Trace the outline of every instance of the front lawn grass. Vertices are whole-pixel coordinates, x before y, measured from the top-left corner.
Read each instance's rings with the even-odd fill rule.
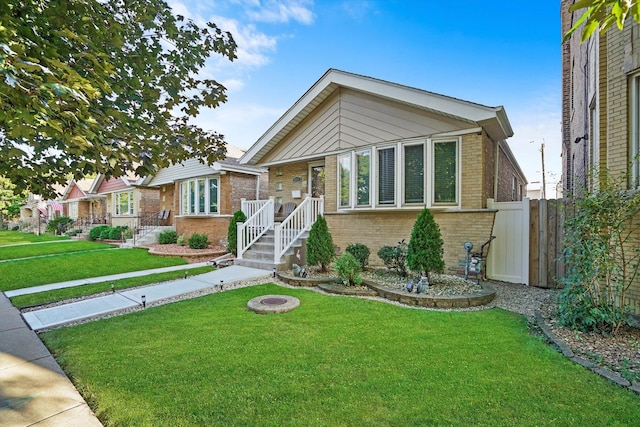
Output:
[[[16,296],[11,298],[12,303],[16,308],[21,308],[50,303],[78,297],[93,295],[105,292],[111,291],[111,284],[113,284],[115,290],[128,289],[134,287],[179,279],[184,277],[184,271],[180,270],[163,273],[159,273],[143,276],[103,282],[72,287],[31,294]],[[215,270],[211,267],[205,266],[188,270],[188,275],[193,276],[209,272]]]
[[[28,244],[17,246],[0,247],[0,260],[5,260],[16,259],[55,254],[77,252],[104,249],[112,249],[114,246],[102,243],[86,241],[70,241],[57,243],[55,242],[44,244]]]
[[[187,261],[178,257],[159,257],[151,255],[144,249],[117,249],[115,250],[97,252],[60,254],[55,256],[22,260],[8,261],[0,263],[0,291],[12,290],[72,280],[157,268],[186,264]]]
[[[637,425],[640,415],[640,398],[569,361],[529,332],[524,317],[499,309],[471,312],[434,312],[405,308],[371,300],[321,295],[304,289],[290,289],[268,284],[218,293],[78,326],[46,332],[41,336],[105,425],[172,426],[204,425],[211,426],[251,425],[270,426],[452,425],[531,426]],[[248,300],[265,294],[286,294],[300,298],[301,306],[286,314],[258,315],[246,309]]]
[[[70,238],[66,236],[56,236],[50,233],[38,235],[31,233],[25,233],[18,231],[10,231],[4,230],[0,232],[0,246],[4,245],[26,243],[38,242],[42,242],[56,240],[67,240]]]

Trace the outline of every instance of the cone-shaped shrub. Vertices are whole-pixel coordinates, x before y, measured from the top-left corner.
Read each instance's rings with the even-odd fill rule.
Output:
[[[322,215],[318,215],[316,222],[312,225],[306,245],[307,245],[307,261],[309,265],[321,265],[321,271],[326,272],[328,266],[335,257],[335,250],[332,238],[327,225],[326,221]]]
[[[246,216],[240,209],[234,213],[228,228],[227,245],[227,250],[237,256],[237,222],[246,222]]]
[[[439,228],[433,217],[431,212],[425,208],[419,215],[414,225],[408,247],[407,260],[408,267],[413,271],[425,275],[430,282],[430,272],[440,273],[444,271],[443,248],[443,242]]]

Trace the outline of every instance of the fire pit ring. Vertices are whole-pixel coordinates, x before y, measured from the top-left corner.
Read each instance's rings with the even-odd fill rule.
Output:
[[[251,299],[247,304],[247,308],[252,311],[259,314],[276,313],[282,313],[290,311],[301,305],[299,299],[286,295],[264,295]]]

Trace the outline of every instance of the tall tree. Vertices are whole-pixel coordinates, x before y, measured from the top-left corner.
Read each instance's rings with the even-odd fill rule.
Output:
[[[564,37],[564,41],[568,40],[575,31],[584,23],[581,35],[581,41],[585,41],[599,28],[601,33],[605,32],[615,24],[622,31],[626,19],[630,14],[636,22],[640,22],[640,10],[638,4],[639,0],[578,0],[568,9],[573,12],[584,9],[583,13]]]
[[[225,87],[214,80],[198,75],[212,54],[218,54],[231,60],[235,59],[236,45],[230,33],[221,31],[213,22],[201,27],[179,15],[174,15],[165,0],[5,0],[0,10],[0,174],[10,179],[20,189],[28,188],[37,193],[49,195],[51,183],[65,183],[70,172],[77,179],[89,173],[102,173],[108,176],[119,176],[131,170],[145,176],[155,167],[164,167],[192,157],[198,157],[210,164],[225,154],[223,135],[190,124],[189,120],[206,107],[214,108],[226,100]]]

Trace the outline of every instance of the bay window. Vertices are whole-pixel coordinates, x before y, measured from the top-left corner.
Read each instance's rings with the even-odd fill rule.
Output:
[[[438,140],[434,139],[406,142],[343,153],[338,156],[338,209],[345,209],[426,206],[457,206],[459,202],[459,138]]]
[[[185,216],[192,215],[202,215],[215,214],[219,213],[219,181],[217,177],[212,177],[208,178],[198,178],[180,182],[180,213]]]

